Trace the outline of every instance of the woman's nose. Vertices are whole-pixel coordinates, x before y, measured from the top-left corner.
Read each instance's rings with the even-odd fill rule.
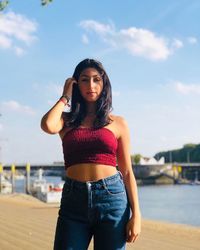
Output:
[[[94,81],[91,77],[89,80],[89,86],[92,87],[94,86]]]

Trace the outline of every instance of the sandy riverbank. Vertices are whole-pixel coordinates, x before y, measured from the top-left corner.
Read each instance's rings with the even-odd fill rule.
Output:
[[[48,205],[30,196],[23,194],[14,194],[10,195],[0,195],[0,250],[51,250],[53,245],[53,241],[55,228],[59,206],[57,205]],[[139,239],[134,244],[127,244],[127,249],[142,250],[195,250],[200,249],[200,228],[172,224],[147,220],[142,220],[142,233]],[[89,249],[92,250],[92,243]]]

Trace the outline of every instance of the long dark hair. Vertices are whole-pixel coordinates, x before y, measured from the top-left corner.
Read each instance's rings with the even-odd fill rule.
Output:
[[[112,121],[109,117],[109,114],[112,110],[112,94],[110,81],[108,76],[101,62],[98,61],[93,59],[85,59],[82,61],[77,65],[73,74],[73,78],[78,82],[81,72],[87,68],[93,68],[97,70],[100,74],[102,76],[103,82],[103,88],[100,96],[96,103],[96,118],[93,124],[94,129],[95,128],[99,128],[103,127],[107,125]],[[73,84],[73,90],[71,107],[71,111],[67,114],[67,118],[64,124],[68,127],[76,127],[80,126],[82,122],[86,115],[86,104],[80,92],[77,84]]]

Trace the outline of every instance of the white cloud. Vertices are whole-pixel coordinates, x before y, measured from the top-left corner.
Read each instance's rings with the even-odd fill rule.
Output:
[[[188,39],[187,39],[190,44],[196,44],[198,42],[196,37],[188,37]]]
[[[2,103],[2,109],[5,110],[12,111],[17,113],[21,113],[29,115],[34,115],[35,113],[35,111],[30,107],[25,105],[21,105],[21,104],[13,100],[5,102]]]
[[[186,84],[179,81],[176,81],[173,83],[176,90],[178,92],[185,95],[190,94],[198,94],[199,96],[200,92],[200,84]]]
[[[119,37],[122,42],[122,46],[127,49],[128,49],[131,54],[140,56],[153,60],[165,60],[170,54],[170,50],[167,45],[167,41],[164,38],[156,36],[153,32],[143,29],[138,29],[134,27],[131,28],[122,30],[119,33]]]
[[[34,34],[37,30],[37,23],[34,21],[29,20],[28,18],[22,15],[15,13],[11,11],[7,13],[0,16],[0,48],[5,49],[12,49],[15,51],[16,55],[21,56],[24,52],[21,51],[25,51],[20,47],[19,47],[18,43],[28,46],[32,44],[37,38]]]
[[[25,50],[21,49],[23,48],[17,47],[16,46],[13,48],[17,56],[21,56],[25,54]]]
[[[82,42],[85,44],[89,44],[89,39],[87,35],[83,34],[82,37]]]
[[[3,129],[3,126],[0,122],[0,131],[4,130]]]
[[[12,42],[11,39],[10,39],[3,34],[0,33],[0,48],[7,49],[11,47],[12,46]]]
[[[183,47],[183,42],[178,39],[174,39],[174,40],[172,44],[172,48],[176,48],[174,49],[179,48]]]
[[[81,21],[80,24],[81,27],[88,31],[91,31],[92,30],[99,34],[104,34],[111,33],[113,32],[113,28],[112,26],[108,24],[109,25],[102,24],[93,20],[84,20],[86,21]]]
[[[109,44],[112,48],[117,49],[125,49],[134,56],[139,56],[155,61],[162,60],[166,60],[169,56],[173,54],[175,50],[182,47],[183,45],[182,41],[175,39],[170,40],[158,35],[151,31],[146,29],[140,29],[135,27],[131,27],[127,29],[122,29],[118,31],[115,28],[113,24],[103,24],[93,20],[86,20],[80,22],[80,26],[87,32],[93,32],[97,34],[104,43]]]

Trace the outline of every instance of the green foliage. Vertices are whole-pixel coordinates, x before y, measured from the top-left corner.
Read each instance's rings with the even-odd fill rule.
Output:
[[[134,154],[136,155],[131,155],[131,161],[136,164],[139,164],[140,160],[142,156],[139,154]]]
[[[165,162],[191,162],[195,163],[196,162],[200,162],[200,144],[196,144],[188,143],[183,146],[183,148],[179,149],[162,152],[157,153],[154,157],[159,160],[162,156],[163,157],[165,158]]]
[[[41,0],[41,5],[44,6],[48,4],[54,0]]]
[[[6,9],[6,8],[10,3],[11,2],[7,0],[3,0],[1,1],[0,2],[0,11],[2,11]],[[52,0],[41,0],[41,5],[44,6],[48,5],[50,3],[54,1]]]
[[[196,147],[196,144],[190,143],[186,144],[182,147],[185,148],[192,148]]]
[[[9,1],[5,0],[4,1],[0,1],[0,11],[2,11],[6,8],[9,3]]]

